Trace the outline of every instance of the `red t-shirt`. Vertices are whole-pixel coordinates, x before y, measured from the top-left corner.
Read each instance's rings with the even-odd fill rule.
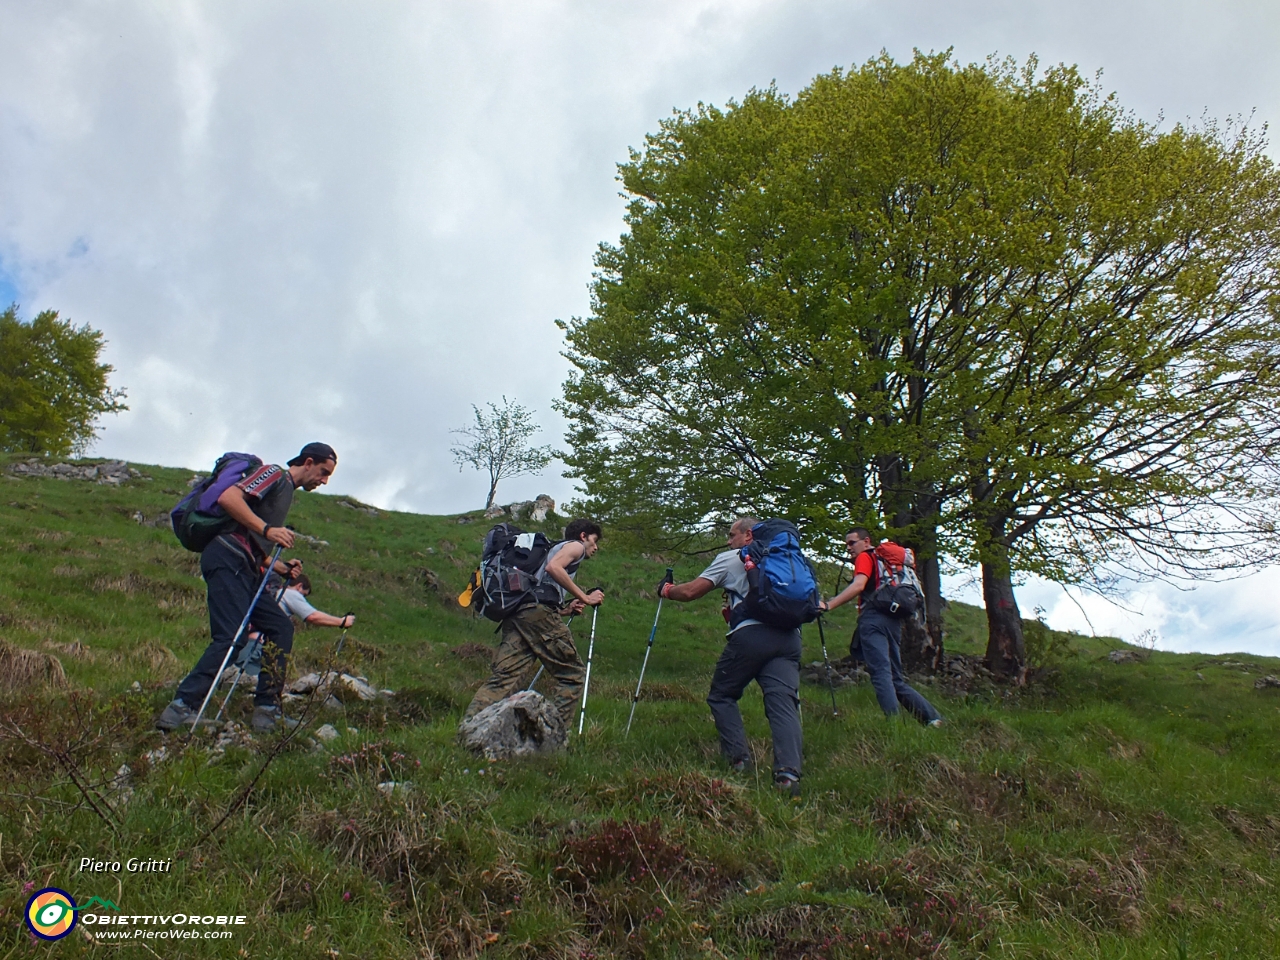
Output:
[[[854,578],[861,574],[867,577],[867,583],[863,591],[858,597],[858,608],[862,606],[863,599],[870,593],[874,591],[878,574],[877,565],[872,550],[867,550],[858,555],[855,559],[853,570]]]

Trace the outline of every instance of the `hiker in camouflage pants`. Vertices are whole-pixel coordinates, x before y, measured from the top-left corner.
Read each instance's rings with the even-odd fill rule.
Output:
[[[588,606],[598,606],[605,597],[599,589],[586,594],[573,580],[578,566],[597,551],[601,532],[599,525],[588,519],[574,519],[565,529],[565,539],[551,548],[542,579],[535,591],[537,601],[522,608],[501,623],[502,639],[494,660],[491,676],[477,691],[465,714],[468,718],[523,688],[537,662],[541,662],[555,682],[553,699],[566,730],[571,727],[576,703],[581,697],[585,674],[585,665],[578,653],[571,633],[561,618],[580,613]]]

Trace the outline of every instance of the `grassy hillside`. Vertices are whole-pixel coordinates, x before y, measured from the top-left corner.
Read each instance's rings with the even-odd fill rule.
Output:
[[[365,510],[343,497],[300,494],[290,521],[328,546],[299,545],[320,609],[358,614],[341,662],[397,696],[321,716],[343,734],[325,747],[301,736],[271,761],[245,802],[209,835],[273,751],[273,738],[183,741],[154,732],[150,722],[208,640],[197,558],[179,547],[161,517],[185,489],[190,471],[140,467],[148,477],[118,485],[0,477],[0,640],[59,658],[66,685],[21,678],[13,655],[0,662],[0,859],[0,956],[108,954],[122,948],[84,924],[58,944],[34,943],[21,919],[30,889],[57,885],[82,901],[98,895],[137,915],[183,911],[249,916],[228,942],[140,943],[124,949],[140,956],[357,957],[1280,957],[1280,689],[1253,686],[1280,661],[1152,653],[1142,662],[1111,664],[1105,655],[1121,643],[1042,633],[1036,642],[1051,663],[1025,691],[955,678],[925,688],[949,720],[941,731],[883,719],[866,684],[841,689],[834,719],[825,687],[804,686],[806,774],[800,801],[775,796],[769,784],[767,728],[754,686],[742,701],[761,775],[731,776],[721,763],[704,695],[724,634],[715,601],[665,606],[632,737],[622,735],[665,559],[603,548],[578,577],[609,595],[598,622],[587,732],[565,755],[538,763],[487,765],[455,746],[456,721],[487,670],[479,645],[496,644],[492,623],[472,619],[451,602],[477,558],[485,522]],[[78,873],[81,859],[173,858],[170,874]],[[982,612],[956,603],[950,611],[950,650],[980,653]],[[303,628],[296,639],[295,673],[325,663],[338,631]],[[843,657],[852,625],[844,607],[827,627],[833,654]],[[680,580],[698,573],[701,558],[673,558]],[[805,629],[806,661],[820,658],[816,629]],[[74,782],[88,784],[96,813]],[[588,623],[573,625],[584,649]],[[408,784],[385,795],[378,782]]]

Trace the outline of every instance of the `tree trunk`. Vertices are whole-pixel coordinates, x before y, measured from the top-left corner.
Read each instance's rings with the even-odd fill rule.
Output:
[[[936,556],[932,556],[922,561],[921,578],[926,597],[926,628],[929,635],[932,649],[931,672],[936,672],[943,667],[944,651],[943,639],[944,635],[943,620],[944,600],[942,595],[940,567],[940,562]]]
[[[1018,685],[1026,681],[1025,649],[1021,616],[1015,599],[1008,562],[1002,563],[982,563],[983,594],[989,629],[989,637],[986,655],[987,667],[995,673],[1013,679]]]
[[[927,560],[918,560],[917,565],[925,595],[925,608],[922,614],[903,621],[900,645],[904,671],[934,673],[941,667],[943,654],[941,627],[941,603],[939,566],[935,557]]]
[[[486,512],[493,507],[496,496],[496,490],[498,483],[498,479],[493,479],[489,490],[485,510]]]

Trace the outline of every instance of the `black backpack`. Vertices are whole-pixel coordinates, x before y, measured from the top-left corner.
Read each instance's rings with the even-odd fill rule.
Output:
[[[170,514],[173,530],[182,545],[193,552],[202,552],[217,536],[235,529],[238,523],[225,514],[217,502],[222,493],[250,473],[262,466],[263,461],[251,453],[227,452],[219,458],[209,476],[193,488],[173,509]]]
[[[749,587],[747,597],[733,610],[733,618],[738,621],[748,618],[782,629],[793,629],[818,618],[820,600],[815,571],[801,550],[798,529],[787,520],[775,519],[756,524],[752,529],[753,541],[741,549],[741,556],[746,570]]]
[[[553,542],[541,533],[527,533],[510,523],[498,523],[488,532],[484,542],[477,587],[472,597],[472,604],[479,613],[496,622],[507,619],[523,606],[538,602],[537,590]]]
[[[914,550],[886,541],[874,548],[873,557],[876,567],[876,579],[875,588],[864,603],[864,607],[896,619],[911,619],[924,606],[924,593],[916,572]]]

